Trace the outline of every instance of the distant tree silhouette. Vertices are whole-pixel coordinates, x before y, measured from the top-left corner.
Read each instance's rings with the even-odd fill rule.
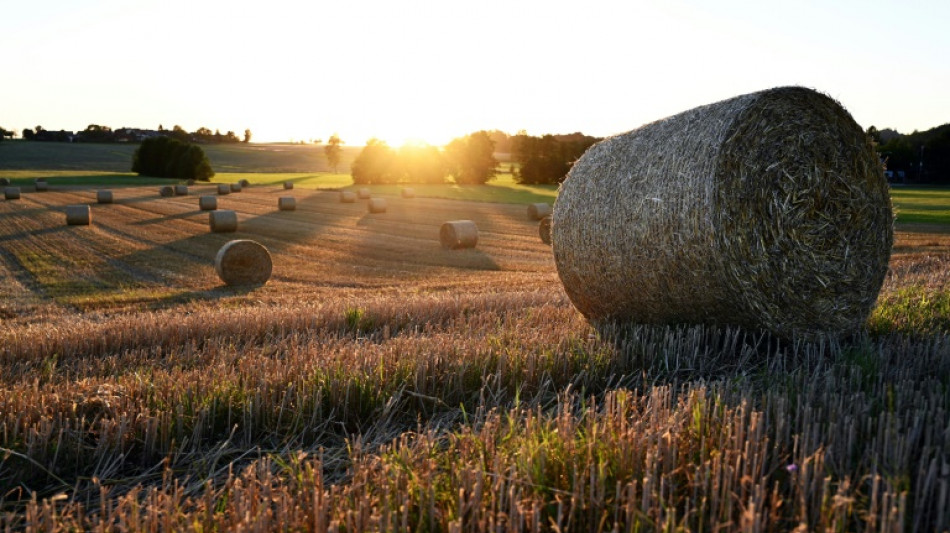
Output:
[[[250,129],[245,129],[243,142],[245,143],[249,143],[252,137],[252,133]]]
[[[424,145],[405,145],[397,150],[395,165],[397,181],[407,183],[430,184],[444,184],[448,175],[448,167],[443,154],[437,147],[426,144]]]
[[[189,143],[183,142],[171,137],[160,136],[144,140],[134,153],[133,158],[132,171],[142,175],[161,177],[207,181],[214,176],[214,172],[207,157],[199,146]]]
[[[351,173],[354,184],[378,184],[394,182],[394,164],[396,157],[396,152],[383,141],[374,138],[367,141],[366,145],[351,164]]]
[[[498,162],[494,157],[494,142],[487,131],[478,131],[464,137],[453,139],[445,148],[446,158],[455,181],[460,184],[483,184],[494,177]]]
[[[336,173],[340,160],[341,150],[342,152],[341,145],[344,143],[335,132],[328,140],[327,144],[324,147],[324,151],[329,165],[335,174]]]

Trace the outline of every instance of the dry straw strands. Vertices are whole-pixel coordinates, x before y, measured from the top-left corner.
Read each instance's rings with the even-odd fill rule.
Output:
[[[294,197],[280,197],[278,200],[278,207],[280,211],[294,211],[296,208],[296,201]]]
[[[403,188],[401,191],[401,196],[404,198],[415,198],[415,189],[411,188],[406,187],[408,188]]]
[[[359,199],[369,199],[371,196],[371,192],[369,188],[364,187],[359,189],[358,190],[357,194]]]
[[[176,185],[174,188],[174,192],[176,196],[184,196],[189,194],[189,189],[187,185]]]
[[[209,213],[209,222],[211,231],[216,233],[229,232],[233,232],[237,231],[238,225],[238,219],[235,211],[231,210],[217,210]]]
[[[357,196],[355,192],[349,191],[340,191],[340,203],[355,203]]]
[[[250,183],[247,179],[242,179],[237,182],[241,185],[242,188],[246,188],[250,187],[251,184]]]
[[[266,283],[272,273],[272,259],[266,247],[252,240],[234,240],[225,244],[218,252],[215,259],[215,269],[219,277],[228,285],[260,285]]]
[[[226,184],[218,184],[217,187],[217,194],[220,195],[227,195],[231,192],[231,188],[230,185]]]
[[[159,192],[160,196],[165,197],[170,197],[175,195],[175,188],[172,186],[164,186],[159,189]]]
[[[13,200],[21,198],[21,191],[20,187],[13,186],[9,186],[4,188],[4,196],[6,200]]]
[[[113,192],[110,190],[98,190],[96,194],[97,203],[102,204],[110,204],[114,202]]]
[[[234,183],[230,184],[230,191],[233,192],[240,192],[242,191],[242,187],[241,183]]]
[[[815,91],[798,87],[785,87],[744,95],[681,113],[598,143],[579,159],[564,182],[553,214],[553,244],[557,269],[569,297],[578,309],[598,326],[611,322],[732,324],[769,331],[784,338],[842,337],[862,327],[877,296],[886,273],[893,236],[893,216],[883,169],[864,132],[836,101]]]
[[[79,205],[67,205],[65,209],[66,219],[67,225],[91,225],[91,209],[89,205],[85,204],[81,204]]]
[[[385,213],[387,209],[387,203],[385,199],[381,198],[371,198],[368,203],[368,209],[369,213]]]
[[[200,210],[205,211],[217,210],[217,197],[212,195],[203,195],[199,197],[199,206]]]
[[[291,181],[285,181],[283,184],[283,188],[286,190],[290,190],[294,189],[294,183]]]
[[[478,229],[475,223],[470,220],[457,220],[445,222],[440,229],[440,242],[443,248],[454,249],[473,248],[477,245],[478,239]]]
[[[527,212],[529,220],[538,221],[547,216],[551,215],[552,211],[551,205],[546,203],[534,203],[528,205]]]
[[[539,236],[542,242],[549,245],[551,244],[552,215],[549,215],[542,218],[539,222],[538,226]]]

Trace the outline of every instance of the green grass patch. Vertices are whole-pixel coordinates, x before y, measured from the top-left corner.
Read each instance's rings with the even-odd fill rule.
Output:
[[[929,335],[950,333],[950,291],[930,291],[922,287],[912,286],[900,290],[881,299],[868,320],[869,330],[873,333],[884,334],[892,332],[899,332],[907,335],[920,337]]]
[[[172,180],[165,178],[144,177],[130,172],[111,172],[64,170],[58,171],[42,170],[0,170],[0,177],[10,178],[12,185],[23,186],[33,186],[33,179],[42,178],[52,185],[85,186],[108,186],[112,187],[125,186],[165,185],[185,182],[185,180]]]
[[[950,188],[940,187],[916,187],[910,188],[899,187],[891,189],[891,196],[898,223],[923,224],[941,224],[950,225]]]

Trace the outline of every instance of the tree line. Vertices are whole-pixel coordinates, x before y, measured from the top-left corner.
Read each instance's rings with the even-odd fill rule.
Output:
[[[889,179],[896,182],[942,184],[950,184],[950,123],[922,132],[915,131],[909,134],[901,134],[891,129],[878,130],[873,126],[868,128],[867,133],[875,145],[877,151],[885,166]]]
[[[97,124],[90,124],[84,130],[77,132],[62,130],[48,130],[39,125],[34,128],[26,128],[22,130],[22,139],[29,141],[52,142],[80,142],[103,143],[140,142],[148,138],[161,137],[170,137],[183,142],[189,142],[205,144],[246,143],[250,142],[252,134],[250,129],[246,129],[242,139],[233,131],[228,131],[223,134],[218,130],[213,131],[206,127],[201,127],[193,132],[189,132],[177,124],[170,131],[159,125],[157,130],[133,128],[126,127],[113,130],[111,127]],[[1,137],[13,137],[15,133],[3,130]]]

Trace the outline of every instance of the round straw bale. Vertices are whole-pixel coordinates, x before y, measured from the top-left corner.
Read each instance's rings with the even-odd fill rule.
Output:
[[[224,245],[217,254],[215,260],[215,269],[219,277],[228,285],[260,285],[266,283],[272,273],[272,260],[267,248],[257,242],[250,240],[232,240]]]
[[[174,187],[175,191],[175,195],[180,195],[184,196],[189,194],[189,189],[187,185],[177,185]]]
[[[199,197],[199,206],[200,210],[206,211],[217,210],[217,197],[212,195],[203,195]]]
[[[110,190],[98,190],[96,194],[97,198],[97,203],[102,204],[110,204],[114,202],[113,192]]]
[[[527,212],[529,220],[538,221],[547,216],[551,215],[552,211],[551,205],[546,203],[533,203],[528,205]]]
[[[195,180],[193,179],[189,179],[186,181],[186,185],[188,186],[192,186],[195,185]]]
[[[67,225],[89,225],[91,222],[91,209],[89,205],[85,204],[81,204],[79,205],[67,205],[65,209]]]
[[[294,187],[294,183],[291,181],[285,181],[283,184],[283,188],[286,190],[292,190]]]
[[[576,162],[563,185],[553,213],[553,248],[558,273],[573,304],[597,326],[613,323],[682,323],[727,324],[767,331],[781,338],[810,340],[844,337],[862,328],[882,286],[893,240],[893,214],[882,166],[864,132],[837,101],[807,88],[783,87],[741,96],[678,114],[595,144]]]
[[[231,182],[230,187],[231,192],[240,192],[242,191],[242,187],[241,183],[232,183]]]
[[[343,203],[355,203],[357,196],[355,192],[349,191],[340,191],[340,201]]]
[[[220,195],[227,195],[231,192],[231,188],[230,185],[226,184],[218,184],[217,187],[217,194]]]
[[[5,177],[0,177],[0,186],[7,186],[11,184],[10,179]]]
[[[21,198],[21,191],[20,187],[14,186],[9,186],[4,188],[4,195],[6,200],[12,200]]]
[[[538,228],[540,238],[543,243],[550,245],[551,243],[551,235],[552,217],[553,216],[549,215],[544,217],[539,221]]]
[[[49,186],[45,180],[41,179],[36,179],[34,183],[35,191],[40,192],[48,191]]]
[[[278,201],[278,206],[279,210],[284,211],[294,211],[296,208],[296,201],[294,197],[280,197]]]
[[[371,198],[368,203],[368,209],[369,213],[385,213],[387,209],[387,204],[385,198]]]
[[[369,188],[363,187],[359,189],[358,188],[357,194],[359,199],[369,199],[371,196],[371,192]]]
[[[472,248],[476,246],[478,239],[478,230],[476,224],[470,220],[458,220],[446,222],[440,227],[440,240],[442,247],[451,249]]]
[[[211,231],[219,233],[224,232],[233,232],[237,231],[238,223],[238,219],[235,211],[231,210],[216,210],[209,213],[209,222]]]
[[[164,186],[159,189],[160,196],[165,197],[170,197],[175,195],[175,190],[173,186]]]
[[[404,198],[415,198],[415,192],[413,188],[410,188],[406,187],[408,188],[403,188],[401,191],[401,196]]]
[[[246,188],[250,187],[251,184],[250,183],[247,179],[240,179],[238,183],[240,184],[242,188]]]

